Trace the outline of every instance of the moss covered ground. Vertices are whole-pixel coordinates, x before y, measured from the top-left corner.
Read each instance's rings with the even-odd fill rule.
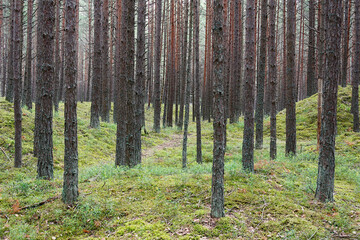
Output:
[[[351,88],[339,90],[339,114],[336,161],[335,202],[323,204],[314,200],[317,172],[316,129],[316,95],[297,104],[298,134],[298,154],[294,157],[284,157],[285,114],[281,111],[278,116],[278,158],[274,161],[269,161],[269,120],[265,119],[265,136],[264,149],[255,151],[255,174],[247,174],[241,170],[241,150],[243,121],[228,126],[228,137],[225,170],[225,199],[226,217],[218,220],[210,218],[212,142],[212,123],[203,122],[203,165],[196,164],[195,124],[191,123],[188,155],[189,167],[183,171],[181,167],[181,150],[182,132],[174,128],[166,128],[159,134],[152,132],[152,111],[148,110],[146,114],[148,134],[143,134],[143,164],[133,169],[114,168],[116,124],[101,123],[101,129],[89,129],[90,103],[78,103],[78,120],[80,183],[80,198],[75,206],[65,206],[59,198],[34,208],[20,209],[60,195],[62,190],[62,174],[64,145],[62,104],[59,113],[54,115],[54,155],[55,177],[53,181],[36,180],[36,160],[32,155],[34,112],[23,109],[23,154],[24,168],[14,169],[12,165],[14,146],[13,130],[14,123],[12,105],[0,98],[0,145],[11,161],[0,151],[0,239],[272,239],[360,239],[360,135],[351,131],[352,120],[350,112]]]

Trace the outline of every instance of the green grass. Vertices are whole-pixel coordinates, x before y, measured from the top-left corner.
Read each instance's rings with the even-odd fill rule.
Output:
[[[80,196],[77,206],[67,207],[59,199],[36,208],[24,210],[18,212],[16,208],[31,205],[61,194],[62,186],[64,140],[63,135],[63,105],[60,106],[60,112],[54,116],[54,155],[55,179],[51,181],[36,180],[36,159],[31,155],[34,124],[34,111],[23,110],[23,154],[24,168],[14,169],[9,161],[0,152],[0,238],[19,239],[93,239],[101,238],[112,239],[300,239],[329,239],[341,236],[359,237],[360,207],[360,162],[359,155],[360,135],[351,132],[351,117],[348,113],[349,94],[351,90],[348,88],[339,90],[339,133],[337,140],[335,195],[335,203],[322,204],[314,200],[314,192],[316,188],[317,164],[315,115],[316,96],[298,103],[297,116],[303,127],[298,127],[298,155],[290,158],[284,156],[284,113],[278,114],[278,158],[274,161],[269,161],[269,144],[268,129],[265,133],[264,149],[255,151],[255,174],[248,174],[242,171],[241,158],[241,149],[243,125],[242,118],[239,123],[228,125],[228,137],[225,170],[225,203],[226,217],[219,220],[210,219],[212,140],[212,123],[202,122],[203,165],[196,164],[196,153],[195,124],[191,122],[188,155],[189,168],[181,169],[182,132],[174,128],[166,128],[159,134],[152,132],[152,110],[147,110],[146,115],[147,129],[150,133],[142,135],[145,157],[142,165],[131,169],[114,167],[116,131],[116,125],[101,123],[101,129],[88,129],[90,103],[78,103],[79,162],[80,172],[79,178]],[[0,99],[0,145],[12,160],[14,151],[13,128],[14,123],[12,105]]]

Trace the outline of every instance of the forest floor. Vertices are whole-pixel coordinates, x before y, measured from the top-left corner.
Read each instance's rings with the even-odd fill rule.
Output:
[[[196,142],[195,125],[192,121],[189,128],[188,169],[182,169],[182,132],[175,127],[162,129],[160,134],[152,132],[152,110],[146,111],[147,134],[143,134],[143,164],[132,169],[114,167],[116,132],[116,125],[111,123],[101,123],[101,129],[89,129],[90,103],[78,103],[79,173],[80,198],[75,206],[65,206],[59,198],[62,190],[64,142],[63,135],[63,104],[54,116],[54,159],[55,177],[53,181],[36,180],[36,160],[32,154],[34,119],[34,111],[23,109],[23,168],[13,169],[14,136],[13,106],[0,98],[0,148],[0,193],[0,239],[360,239],[360,134],[352,132],[350,110],[351,88],[339,90],[337,151],[336,158],[335,202],[323,204],[313,199],[316,187],[317,167],[316,134],[317,96],[312,97],[297,104],[297,122],[298,154],[290,158],[284,155],[285,123],[285,112],[278,113],[278,158],[273,161],[269,160],[269,118],[264,121],[264,149],[255,151],[255,174],[248,174],[242,171],[241,158],[243,119],[238,123],[227,125],[228,137],[225,161],[225,217],[217,220],[210,218],[212,142],[212,123],[202,122],[202,137],[203,165],[196,164]]]

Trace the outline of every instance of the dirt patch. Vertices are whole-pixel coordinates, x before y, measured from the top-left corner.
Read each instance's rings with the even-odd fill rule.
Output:
[[[142,151],[142,157],[145,158],[149,157],[155,154],[155,152],[163,150],[163,149],[172,148],[178,147],[182,145],[183,137],[183,135],[178,134],[174,134],[170,136],[164,143],[153,147]]]

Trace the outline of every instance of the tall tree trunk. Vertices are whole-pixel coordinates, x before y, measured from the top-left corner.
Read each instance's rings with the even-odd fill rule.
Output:
[[[286,6],[286,1],[284,0],[283,3],[283,55],[282,78],[281,87],[281,91],[279,92],[280,96],[279,106],[279,110],[283,110],[285,108],[286,94],[286,89],[287,69],[287,52],[286,29],[286,11],[287,13]]]
[[[87,83],[87,88],[86,97],[86,101],[90,101],[91,93],[91,88],[92,70],[91,72],[92,66],[92,5],[91,0],[88,0],[88,9],[89,7],[88,14],[88,19],[89,29],[88,34],[89,32],[88,39],[88,73],[87,78],[88,76]]]
[[[23,104],[25,104],[26,105],[28,109],[32,109],[32,23],[33,17],[32,19],[33,9],[33,0],[29,0],[28,2],[27,11],[27,48],[26,63],[25,70],[24,85],[24,89]]]
[[[287,60],[286,95],[286,154],[296,154],[296,99],[296,89],[295,85],[296,81],[295,68],[295,51],[296,19],[296,0],[288,0],[287,5]]]
[[[100,93],[101,77],[101,37],[100,35],[101,31],[101,14],[102,0],[97,0],[99,1],[94,1],[94,46],[93,69],[92,93],[91,113],[90,127],[95,128],[100,128],[100,118],[99,120],[100,112],[100,97],[101,91]]]
[[[54,84],[54,99],[53,97],[54,107],[54,108],[57,113],[59,106],[59,96],[58,98],[60,88],[59,77],[60,77],[59,72],[60,74],[60,6],[60,0],[56,0],[56,9],[55,38],[55,65]]]
[[[180,79],[181,77],[181,86],[180,107],[180,111],[179,115],[178,128],[182,130],[184,119],[184,109],[186,94],[187,72],[187,62],[188,58],[187,53],[188,49],[188,39],[187,41],[188,35],[188,25],[189,11],[188,4],[189,6],[188,0],[185,0],[185,14],[184,19],[185,17],[184,24],[184,32],[183,36],[184,40],[183,39],[182,53],[181,74]],[[190,49],[192,47],[190,46],[189,46]]]
[[[170,17],[170,26],[171,24],[170,33],[169,49],[170,55],[170,59],[168,59],[169,64],[168,69],[169,73],[169,77],[167,80],[169,85],[168,92],[168,98],[166,116],[166,126],[168,127],[172,127],[173,121],[173,107],[175,99],[175,93],[176,87],[175,89],[176,81],[176,73],[175,58],[176,60],[175,43],[176,39],[175,38],[175,30],[176,32],[175,23],[175,4],[174,0],[171,0]]]
[[[22,89],[21,72],[22,50],[22,38],[21,40],[22,34],[21,32],[22,28],[22,4],[20,0],[15,0],[13,4],[14,11],[13,32],[14,30],[12,42],[13,40],[13,61],[14,85],[14,108],[15,130],[15,157],[14,166],[17,168],[21,167],[22,163],[22,144],[21,140],[22,128],[22,121],[21,98]]]
[[[66,10],[67,9],[63,8],[62,17],[62,24],[61,49],[61,64],[60,77],[60,81],[58,97],[58,101],[59,103],[62,99],[63,100],[64,91],[64,87],[65,69],[64,62],[65,64],[64,58],[65,60],[65,26],[66,14]]]
[[[191,78],[191,74],[192,44],[193,22],[193,11],[194,7],[193,6],[194,2],[190,0],[190,4],[189,3],[189,0],[185,0],[186,2],[186,11],[189,12],[189,5],[190,5],[190,14],[189,33],[188,59],[186,65],[186,80],[185,101],[185,107],[184,128],[183,141],[182,162],[182,167],[185,168],[187,167],[187,152],[188,132],[189,120],[190,110]],[[184,15],[187,16],[187,14]]]
[[[254,148],[254,96],[255,74],[255,66],[256,62],[255,57],[255,24],[255,0],[247,0],[246,7],[247,10],[246,15],[246,48],[245,57],[244,98],[245,109],[244,110],[244,131],[243,136],[242,157],[242,161],[244,170],[248,172],[254,172],[254,162],[253,158]]]
[[[356,0],[355,3],[355,25],[354,30],[355,42],[354,49],[353,72],[352,77],[353,75],[352,84],[352,102],[353,124],[353,128],[354,132],[359,132],[359,89],[360,67],[360,0]]]
[[[12,0],[10,4],[10,15],[9,34],[10,36],[9,41],[9,45],[8,60],[7,65],[8,63],[8,74],[6,86],[6,93],[5,100],[9,102],[13,102],[14,98],[14,70],[13,66],[14,56],[14,51],[13,46],[14,48],[14,40],[13,42],[14,36],[14,24],[15,26],[14,19],[15,14],[14,11],[15,7],[14,4],[15,4],[14,0]]]
[[[315,66],[316,68],[315,60],[316,62],[315,55],[315,4],[317,4],[313,1],[309,1],[309,31],[308,52],[307,73],[307,97],[309,97],[316,93],[316,88],[317,82],[315,76]]]
[[[111,106],[110,91],[110,87],[111,75],[109,71],[109,0],[103,0],[102,14],[102,48],[101,55],[102,59],[101,61],[102,65],[101,69],[102,83],[102,100],[101,115],[102,121],[106,122],[110,122],[110,110]]]
[[[239,41],[240,43],[239,29],[241,19],[239,17],[239,9],[241,9],[240,0],[234,0],[234,38],[232,46],[233,50],[232,65],[232,75],[231,79],[230,98],[230,123],[238,122],[240,115],[240,103],[239,99],[240,99],[239,93],[241,88],[241,79],[240,74],[241,68],[239,56]]]
[[[270,155],[271,159],[276,159],[277,152],[276,137],[277,139],[276,132],[276,111],[277,113],[276,103],[277,97],[276,92],[277,86],[276,88],[277,82],[277,50],[275,37],[276,33],[275,27],[276,21],[276,0],[270,0],[269,5],[269,36],[268,57],[268,61],[269,77],[268,75],[270,86],[270,104],[271,102],[270,109]]]
[[[194,48],[195,54],[195,80],[194,78],[195,84],[195,110],[196,122],[197,144],[197,155],[196,159],[197,163],[202,163],[202,158],[201,137],[201,126],[200,105],[200,75],[199,52],[199,0],[194,0],[194,4],[195,22],[194,21],[195,33],[194,35],[195,39],[195,50]]]
[[[326,45],[325,44],[325,30],[324,26],[325,18],[325,12],[324,7],[325,9],[326,0],[319,0],[318,5],[318,37],[317,41],[318,57],[317,61],[318,75],[318,80],[323,81],[324,79],[324,68],[325,52],[324,50]]]
[[[342,87],[346,87],[347,81],[348,64],[349,52],[350,27],[351,11],[351,0],[345,0],[344,3],[344,11],[345,15],[344,18],[344,22],[343,29],[344,27],[343,45],[343,49],[342,68],[341,83],[340,83]]]
[[[126,40],[126,44],[124,50],[124,57],[126,57],[125,64],[126,69],[125,74],[126,79],[127,99],[127,106],[126,108],[127,112],[126,135],[126,140],[125,144],[126,148],[125,155],[125,160],[128,166],[132,167],[139,163],[136,162],[135,149],[135,134],[136,130],[135,113],[135,95],[134,72],[134,62],[135,58],[134,51],[135,41],[134,43],[135,17],[135,2],[131,0],[123,0],[123,18],[125,21],[123,22],[124,28],[121,28],[124,30],[123,34]]]
[[[225,122],[224,99],[224,83],[225,79],[224,68],[225,42],[223,28],[224,23],[223,20],[223,0],[214,0],[213,29],[213,65],[214,87],[213,103],[214,115],[214,120],[213,124],[214,132],[213,160],[212,173],[212,187],[211,210],[211,216],[216,218],[225,217],[224,202],[224,163],[226,128]],[[235,6],[235,12],[239,11]],[[238,7],[238,2],[236,4]]]
[[[124,123],[119,118],[117,125],[117,141],[116,164],[124,164],[129,167],[133,167],[137,164],[135,152],[135,135],[136,131],[135,112],[135,99],[134,58],[134,51],[135,9],[135,2],[130,0],[122,0],[121,13],[121,30],[120,61],[120,72],[122,73],[120,76],[120,82],[126,90],[126,106],[124,107],[126,116],[125,143],[125,150],[124,161],[123,163],[121,157],[123,153],[121,152],[122,148],[120,145],[122,141],[122,132],[125,129],[120,125]]]
[[[136,62],[136,71],[135,90],[136,88],[135,95],[136,104],[135,117],[136,121],[135,146],[135,153],[136,163],[139,164],[141,163],[141,130],[145,123],[144,113],[145,95],[145,59],[145,40],[146,20],[146,0],[138,0],[137,27],[137,39]]]
[[[66,12],[66,20],[65,49],[65,107],[64,113],[65,121],[65,129],[64,133],[65,139],[64,170],[64,181],[63,186],[62,199],[65,204],[74,204],[79,196],[78,183],[78,150],[77,127],[77,115],[76,86],[77,78],[76,80],[77,72],[77,52],[76,48],[78,39],[76,33],[77,24],[76,10],[78,7],[76,0],[66,0],[65,6]]]
[[[156,4],[155,15],[156,24],[155,25],[155,45],[154,50],[155,54],[154,65],[154,130],[159,133],[160,131],[160,125],[161,103],[161,95],[160,76],[161,54],[161,25],[162,19],[161,21],[162,9],[162,0],[155,0]]]
[[[116,153],[115,165],[118,166],[120,165],[125,166],[125,149],[126,127],[126,120],[127,116],[126,105],[126,87],[125,89],[126,80],[122,74],[125,70],[125,64],[123,55],[123,51],[124,47],[125,37],[122,33],[123,23],[123,14],[122,7],[123,9],[122,0],[117,0],[117,20],[118,18],[117,27],[117,32],[116,57],[116,61],[117,65],[115,73],[117,94],[115,96],[115,109],[114,114],[117,116],[113,118],[116,118],[117,128]]]
[[[264,107],[264,86],[266,74],[266,56],[267,34],[267,10],[268,0],[261,0],[261,26],[260,45],[260,49],[258,63],[258,70],[257,83],[256,108],[255,116],[256,126],[256,143],[255,145],[256,149],[262,149],[263,143],[263,129]]]
[[[54,46],[55,8],[55,1],[39,0],[38,5],[38,24],[37,47],[37,61],[38,65],[37,74],[37,88],[39,88],[37,103],[37,107],[40,109],[35,113],[39,115],[34,119],[39,122],[36,124],[38,136],[38,146],[37,150],[38,164],[37,172],[38,178],[49,179],[53,179],[53,132],[52,128],[53,108],[53,96],[54,88],[53,90],[54,68]]]
[[[317,185],[315,197],[322,202],[333,201],[335,162],[335,144],[336,132],[337,110],[337,96],[338,84],[341,78],[340,74],[341,66],[340,62],[341,44],[341,24],[342,4],[342,0],[325,0],[325,4],[322,6],[325,13],[325,24],[327,44],[326,43],[325,66],[325,76],[323,88],[323,105],[321,130],[319,159]],[[359,0],[357,0],[356,4],[359,12]]]

